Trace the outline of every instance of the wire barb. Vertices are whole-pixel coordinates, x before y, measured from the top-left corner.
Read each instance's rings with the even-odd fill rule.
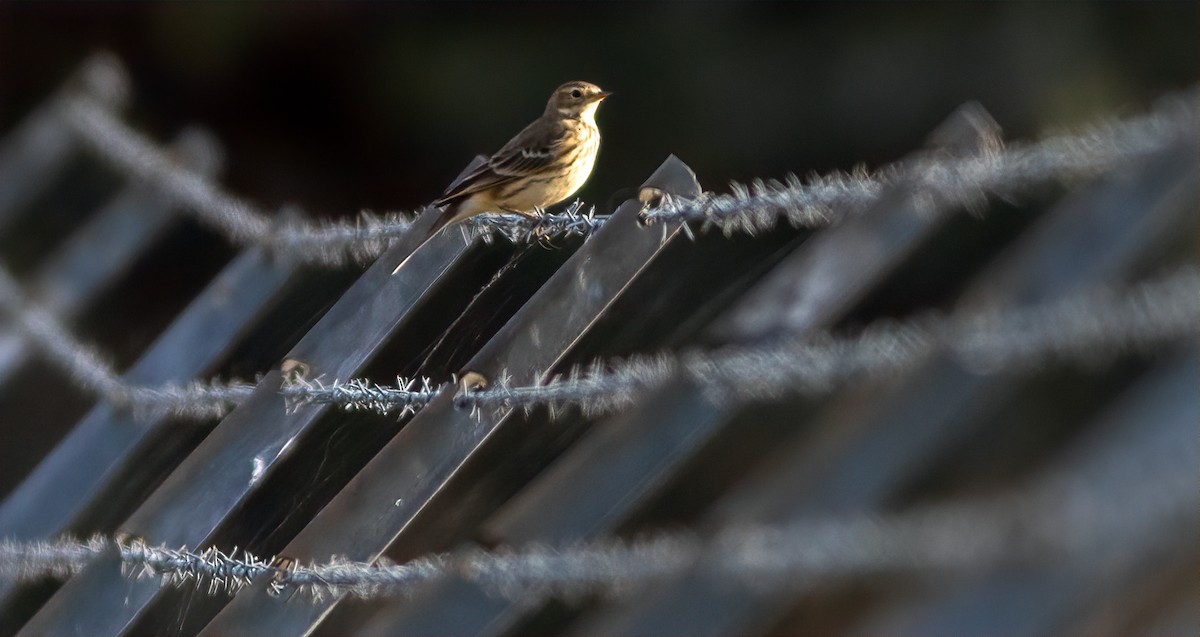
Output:
[[[577,367],[540,385],[512,386],[506,382],[461,396],[459,404],[472,409],[529,409],[541,405],[577,405],[590,417],[627,407],[642,395],[680,374],[697,384],[710,402],[768,400],[791,394],[823,394],[859,378],[887,375],[915,367],[939,351],[944,351],[969,370],[982,374],[1033,368],[1058,360],[1095,361],[1097,357],[1147,350],[1170,341],[1195,339],[1200,321],[1200,268],[1189,266],[1125,290],[1103,289],[1040,305],[1001,312],[979,312],[953,316],[926,314],[907,321],[886,321],[873,324],[855,336],[837,336],[826,332],[806,339],[788,339],[759,347],[731,347],[636,357],[621,361],[595,361],[587,368]]]
[[[804,339],[783,339],[767,346],[739,347],[655,354],[614,361],[599,359],[559,375],[541,374],[545,382],[517,386],[505,370],[491,387],[460,393],[455,404],[476,414],[546,406],[556,413],[569,404],[580,407],[585,415],[594,416],[625,408],[647,392],[680,374],[698,385],[709,402],[767,400],[790,394],[827,394],[853,379],[894,373],[915,367],[941,350],[975,373],[990,373],[1036,367],[1054,360],[1096,361],[1100,357],[1147,350],[1166,342],[1196,338],[1200,319],[1200,268],[1190,265],[1124,290],[1103,289],[1032,307],[946,316],[931,312],[906,321],[881,321],[850,337],[824,333]],[[200,418],[219,417],[253,393],[255,385],[235,380],[149,387],[128,383],[90,346],[77,341],[55,317],[26,300],[17,283],[0,268],[0,306],[55,363],[69,372],[78,385],[121,407],[130,407],[142,414],[170,414]],[[362,378],[333,382],[292,379],[280,390],[292,408],[308,404],[334,404],[345,410],[407,415],[430,403],[446,385],[424,378],[403,379],[389,387]]]
[[[408,232],[416,216],[423,212],[377,214],[364,210],[352,221],[308,221],[293,215],[271,215],[248,200],[226,193],[202,175],[179,164],[168,151],[120,121],[109,109],[94,99],[77,96],[62,101],[60,108],[66,122],[103,157],[136,179],[148,180],[187,210],[235,244],[259,246],[276,255],[319,265],[337,267],[352,263],[367,263],[384,252],[394,241]],[[512,215],[488,214],[482,224],[478,219],[471,224],[472,236],[499,234],[514,241],[545,240],[558,236],[586,235],[600,227],[607,217],[594,215],[594,209],[584,212],[582,202],[576,202],[562,213],[542,214],[533,219]]]
[[[587,237],[601,228],[610,215],[596,215],[594,206],[588,207],[580,200],[576,200],[560,213],[546,213],[540,210],[533,216],[485,213],[468,219],[467,225],[470,238],[478,236],[489,243],[496,234],[516,244],[531,243],[544,243],[550,239],[577,236]]]
[[[1101,289],[1049,303],[1000,312],[989,311],[947,316],[931,313],[906,321],[882,321],[850,337],[825,333],[805,339],[789,339],[756,348],[733,347],[641,356],[613,362],[599,359],[533,385],[515,385],[507,372],[500,374],[492,387],[461,392],[455,404],[477,415],[544,406],[556,412],[571,404],[590,417],[626,408],[644,394],[681,374],[698,385],[709,402],[768,400],[791,394],[823,394],[858,378],[887,375],[914,368],[938,352],[945,352],[971,372],[986,374],[1035,368],[1056,360],[1096,362],[1098,358],[1148,350],[1167,342],[1196,338],[1200,324],[1200,267],[1188,266],[1124,290]],[[305,381],[284,389],[285,396],[299,404],[335,404],[344,409],[406,415],[429,403],[447,384],[434,384],[430,379],[398,379],[395,387],[380,386],[362,378],[327,385]]]
[[[903,181],[923,212],[932,216],[960,209],[979,210],[986,205],[988,194],[1010,200],[1042,184],[1073,181],[1095,176],[1122,164],[1142,159],[1184,138],[1195,139],[1200,133],[1200,92],[1193,90],[1161,100],[1150,114],[1121,121],[1107,121],[1077,133],[1051,136],[1035,142],[1009,145],[989,144],[973,156],[952,158],[930,153],[871,172],[861,168],[852,172],[810,176],[803,181],[792,174],[782,181],[757,180],[748,185],[732,183],[728,194],[707,193],[696,200],[668,199],[641,214],[647,223],[698,222],[704,227],[714,227],[728,235],[736,233],[753,234],[769,230],[782,220],[796,227],[812,228],[825,226],[865,211],[888,186]]]
[[[432,384],[430,378],[408,379],[397,377],[397,385],[392,387],[377,384],[365,379],[354,379],[342,382],[335,381],[327,385],[319,380],[296,379],[284,386],[281,391],[292,407],[311,404],[329,404],[336,405],[347,411],[370,411],[382,414],[398,413],[399,418],[414,413],[432,400],[440,390],[441,386]]]
[[[640,215],[645,223],[699,222],[703,228],[715,227],[725,234],[762,232],[771,229],[782,219],[797,227],[821,227],[862,212],[902,175],[916,201],[927,214],[943,214],[956,209],[981,210],[990,194],[1009,199],[1041,184],[1071,181],[1096,175],[1122,163],[1140,159],[1186,137],[1195,138],[1200,130],[1200,110],[1195,90],[1182,96],[1163,99],[1149,115],[1095,125],[1080,133],[1054,136],[1029,144],[988,144],[976,155],[963,158],[926,154],[869,173],[864,167],[851,172],[814,175],[803,181],[793,175],[784,179],[731,184],[729,194],[706,193],[695,199],[663,197]],[[225,193],[201,175],[179,165],[168,152],[120,121],[107,107],[94,99],[77,96],[63,100],[62,109],[67,123],[104,157],[136,178],[150,180],[186,209],[239,245],[259,245],[277,255],[331,267],[368,262],[408,231],[416,214],[362,212],[356,220],[312,222],[290,217],[278,221],[247,200]],[[502,236],[514,242],[546,242],[557,236],[590,235],[609,219],[577,201],[561,213],[524,215],[482,214],[463,226],[468,238]]]
[[[689,572],[735,586],[800,588],[819,580],[900,570],[940,574],[1051,559],[1066,566],[1136,541],[1172,536],[1197,523],[1200,495],[1194,488],[1200,445],[1193,441],[1164,450],[1160,444],[1138,449],[1117,460],[1150,475],[1113,489],[1100,486],[1083,471],[1062,471],[1044,478],[1026,490],[992,497],[930,504],[882,517],[869,515],[802,518],[776,525],[745,524],[722,527],[706,537],[682,530],[627,540],[605,539],[559,546],[536,544],[487,551],[477,548],[451,553],[431,553],[403,564],[358,562],[336,557],[324,562],[302,564],[287,558],[261,558],[243,550],[168,548],[139,539],[108,539],[33,541],[0,540],[0,579],[15,581],[70,577],[110,550],[117,553],[127,576],[160,578],[164,585],[193,586],[210,594],[232,594],[264,577],[278,595],[292,590],[314,600],[347,594],[365,598],[408,596],[424,583],[455,576],[511,601],[532,602],[551,596],[571,600],[586,594],[622,595],[655,581]]]

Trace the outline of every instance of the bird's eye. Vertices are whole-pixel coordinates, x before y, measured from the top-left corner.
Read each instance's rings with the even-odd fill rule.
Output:
[[[583,95],[580,89],[575,89],[571,91],[571,96],[574,98],[579,98]]]

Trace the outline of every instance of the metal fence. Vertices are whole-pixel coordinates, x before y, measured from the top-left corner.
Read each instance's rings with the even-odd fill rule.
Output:
[[[1200,101],[1195,93],[1165,98],[1148,114],[1009,145],[981,106],[967,104],[930,135],[927,147],[884,169],[703,190],[685,164],[672,156],[616,211],[596,211],[579,204],[538,220],[487,214],[416,249],[436,209],[317,223],[295,208],[271,212],[216,185],[220,153],[212,137],[192,129],[164,147],[120,120],[129,89],[117,61],[98,55],[0,145],[0,310],[0,410],[8,475],[0,523],[0,630],[16,634],[778,634],[840,632],[1029,634],[1196,631],[1200,387],[1197,360]],[[138,281],[156,269],[170,272],[171,292],[152,297]]]

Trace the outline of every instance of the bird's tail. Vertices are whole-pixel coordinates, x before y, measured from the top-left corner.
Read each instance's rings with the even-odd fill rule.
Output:
[[[410,254],[414,254],[420,250],[436,236],[443,228],[452,223],[459,220],[460,206],[458,203],[453,203],[444,208],[439,216],[426,232],[424,237],[421,242]]]

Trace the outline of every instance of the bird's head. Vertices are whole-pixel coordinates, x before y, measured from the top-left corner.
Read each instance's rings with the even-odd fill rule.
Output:
[[[562,85],[553,93],[547,105],[546,114],[575,119],[580,119],[594,125],[594,114],[600,102],[612,94],[591,83],[579,81],[573,81]]]

